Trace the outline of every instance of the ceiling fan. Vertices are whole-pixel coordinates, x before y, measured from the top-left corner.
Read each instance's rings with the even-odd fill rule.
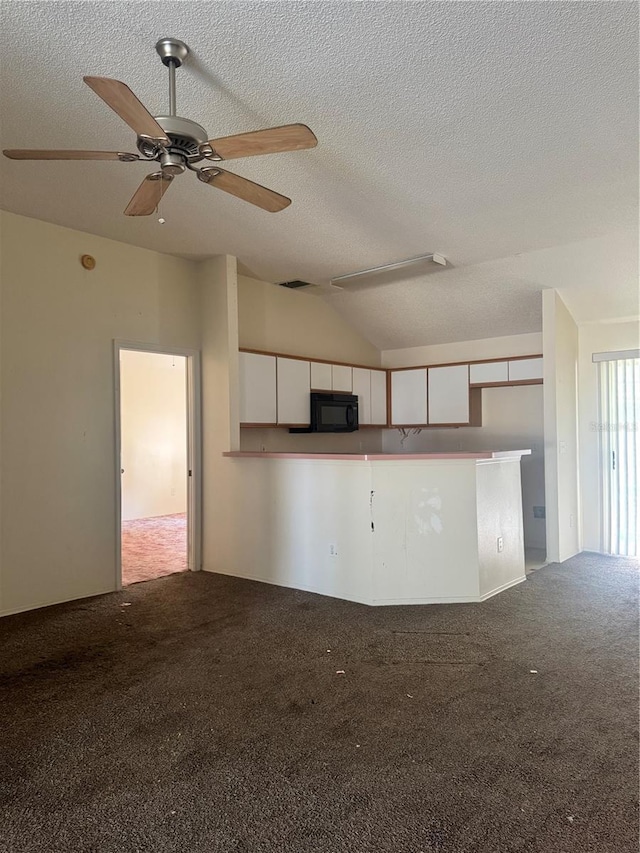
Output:
[[[194,121],[176,115],[175,70],[181,66],[189,52],[188,46],[176,38],[162,38],[155,47],[163,63],[169,70],[169,115],[153,117],[126,84],[110,78],[85,76],[83,81],[136,132],[139,154],[107,151],[10,149],[2,151],[9,158],[19,160],[105,160],[158,162],[161,169],[146,176],[123,212],[129,216],[143,216],[152,214],[172,181],[187,169],[196,173],[199,180],[251,203],[269,212],[278,212],[292,203],[289,198],[240,176],[220,168],[217,164],[230,159],[307,149],[317,146],[317,139],[310,129],[302,124],[293,124],[209,140],[206,130]],[[217,165],[195,166],[204,160]]]

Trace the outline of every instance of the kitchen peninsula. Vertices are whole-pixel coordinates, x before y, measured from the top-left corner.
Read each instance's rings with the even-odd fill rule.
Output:
[[[520,461],[530,450],[515,451],[390,454],[228,452],[226,470],[230,531],[229,553],[221,553],[215,571],[373,605],[479,602],[525,580]],[[230,523],[241,516],[242,524]]]

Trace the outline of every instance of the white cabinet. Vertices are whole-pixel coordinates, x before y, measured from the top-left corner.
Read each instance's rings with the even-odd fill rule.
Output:
[[[276,376],[276,357],[257,353],[239,352],[240,413],[240,422],[250,424],[262,423],[267,424],[273,424],[277,423]]]
[[[359,401],[359,421],[361,425],[386,426],[388,421],[387,400],[387,370],[334,364],[266,353],[239,351],[239,405],[241,426],[267,425],[292,426],[307,426],[310,419],[310,390],[355,394]],[[418,405],[416,417],[426,416],[426,369],[408,372],[409,377],[417,372],[421,375],[418,396],[423,402]],[[408,406],[416,408],[413,396]],[[408,391],[411,397],[414,391],[409,387]]]
[[[332,390],[332,368],[331,364],[311,361],[311,388],[315,390],[324,391],[328,391]]]
[[[504,382],[508,382],[509,378],[508,361],[491,362],[470,364],[470,384],[490,384]]]
[[[543,378],[543,360],[541,356],[537,358],[523,359],[509,361],[509,381],[537,380]]]
[[[371,424],[380,425],[386,425],[387,421],[387,375],[386,371],[376,370],[372,369],[370,372],[371,388]],[[354,382],[355,380],[355,368],[354,370]]]
[[[310,361],[277,357],[277,424],[306,425],[310,424]]]
[[[331,365],[332,375],[332,383],[331,387],[333,391],[339,392],[352,393],[352,368],[344,365]]]
[[[425,425],[427,421],[427,368],[418,369],[398,370],[391,372],[391,422],[395,425]]]
[[[364,425],[387,425],[387,371],[354,367],[352,375],[353,382],[352,387],[352,393],[358,396],[359,406],[359,424]]]
[[[467,364],[428,368],[428,425],[443,424],[456,424],[469,423],[470,419],[469,402],[469,368]]]
[[[352,375],[352,393],[358,397],[358,410],[359,424],[363,425],[367,425],[371,424],[371,373],[369,369],[354,367]]]

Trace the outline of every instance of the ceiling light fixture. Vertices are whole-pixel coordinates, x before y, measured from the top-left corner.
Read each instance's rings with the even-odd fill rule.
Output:
[[[398,269],[425,262],[431,262],[440,266],[447,267],[447,262],[445,257],[436,253],[430,253],[424,255],[388,264],[362,270],[332,278],[330,281],[331,286],[339,288],[354,279],[367,276]]]

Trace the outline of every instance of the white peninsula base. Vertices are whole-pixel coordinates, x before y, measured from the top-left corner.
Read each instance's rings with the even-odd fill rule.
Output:
[[[491,453],[375,455],[225,453],[225,497],[219,529],[224,530],[215,564],[205,569],[373,605],[479,602],[525,580],[520,461],[526,450]]]

